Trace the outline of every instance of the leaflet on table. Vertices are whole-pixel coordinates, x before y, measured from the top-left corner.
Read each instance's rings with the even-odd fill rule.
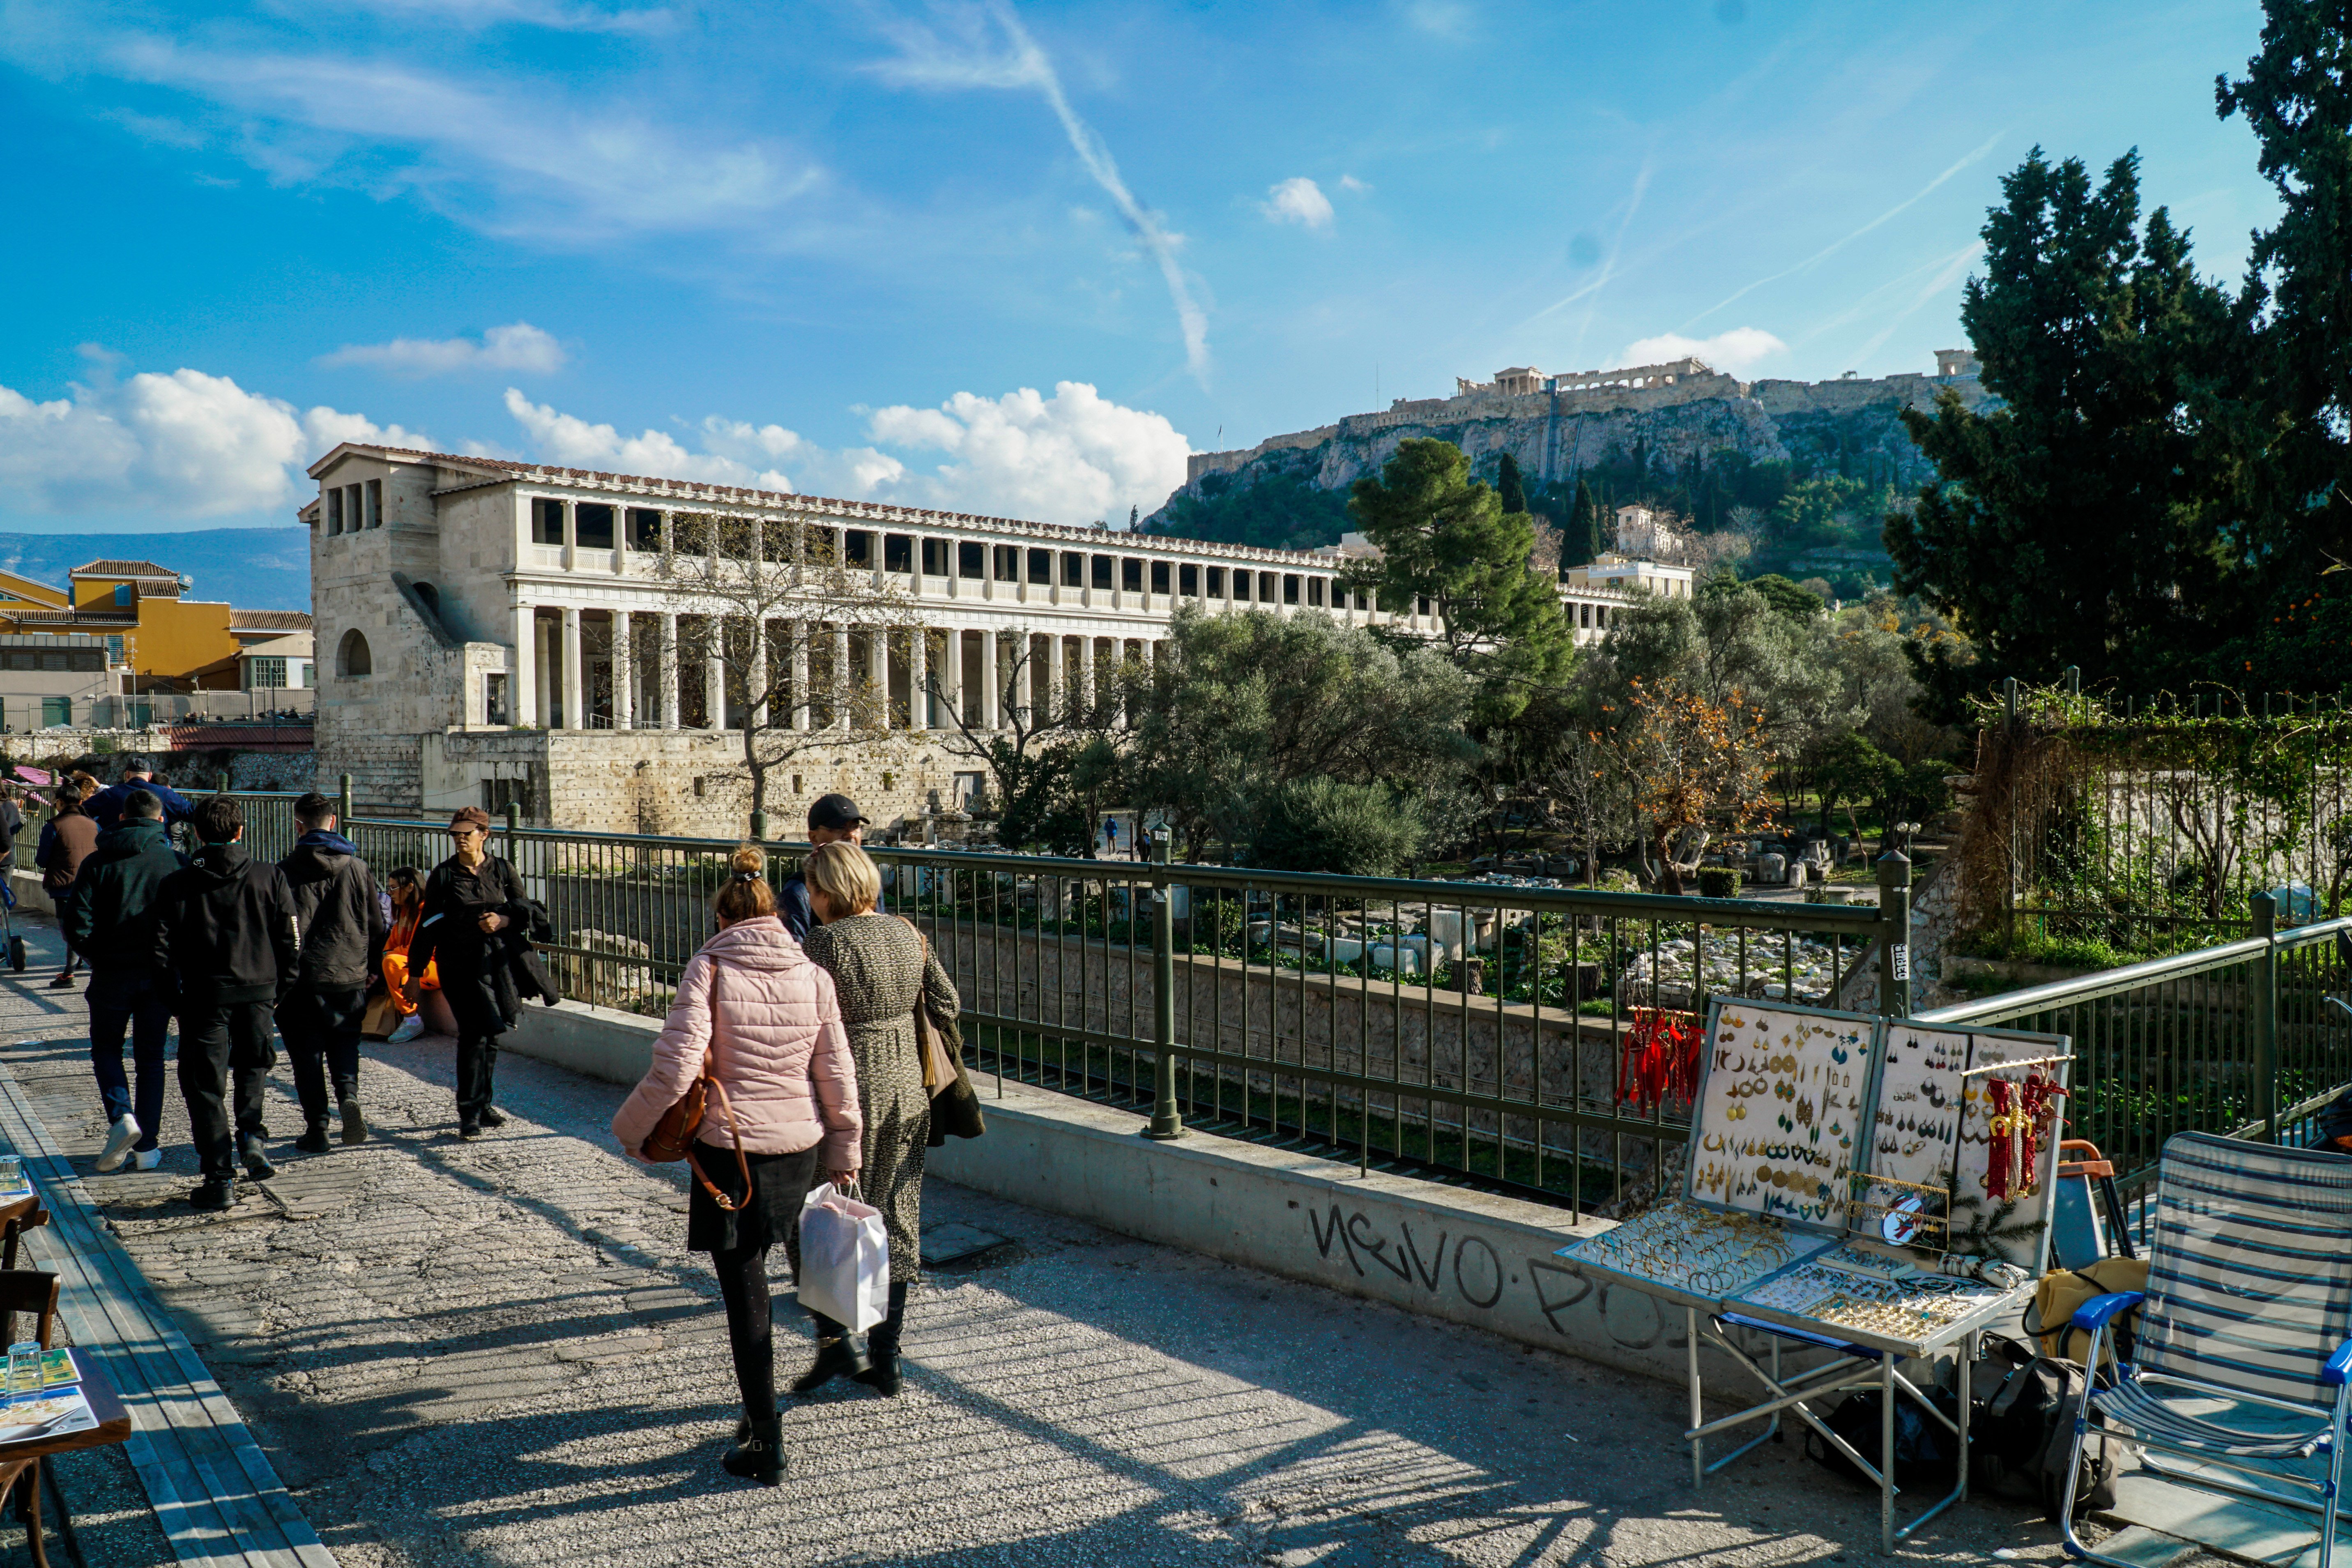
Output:
[[[1777,1221],[1723,1212],[1675,1198],[1597,1236],[1558,1249],[1554,1256],[1619,1275],[1639,1287],[1655,1288],[1702,1300],[1719,1301],[1812,1254],[1838,1245],[1834,1239],[1794,1232]]]
[[[1974,1279],[1952,1278],[1919,1268],[1887,1252],[1847,1242],[1807,1258],[1734,1295],[1729,1306],[1798,1321],[1816,1330],[1919,1345],[1975,1313],[2001,1302],[2008,1292]]]
[[[59,1347],[45,1352],[42,1358],[43,1387],[50,1388],[77,1384],[82,1379],[78,1365],[69,1348]]]
[[[1781,1004],[1718,999],[1710,1007],[1685,1189],[1687,1198],[1706,1207],[1770,1216],[1814,1232],[1843,1232],[1854,1172],[1866,1164],[1870,1145],[1867,1119],[1878,1036],[1877,1020],[1869,1016]]]
[[[34,1189],[28,1178],[21,1177],[14,1184],[0,1185],[0,1205],[16,1202],[34,1195]]]
[[[0,1445],[31,1438],[58,1436],[94,1427],[98,1423],[79,1386],[70,1386],[55,1392],[12,1401],[0,1407]]]

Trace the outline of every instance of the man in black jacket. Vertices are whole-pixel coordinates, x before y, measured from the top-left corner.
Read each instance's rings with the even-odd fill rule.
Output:
[[[460,1138],[472,1140],[506,1121],[493,1104],[497,1036],[514,1026],[523,993],[515,981],[515,966],[530,945],[521,939],[532,915],[525,890],[514,868],[488,850],[489,819],[482,808],[468,805],[454,813],[449,830],[456,853],[435,868],[427,881],[418,931],[410,947],[406,999],[414,1005],[420,995],[420,978],[429,963],[437,963],[444,994],[459,1026],[456,1062],[456,1093]],[[552,1005],[551,990],[541,998]]]
[[[119,827],[101,834],[79,870],[74,898],[64,904],[60,924],[69,947],[89,956],[92,978],[87,994],[93,1068],[111,1128],[95,1167],[101,1172],[116,1171],[135,1151],[137,1169],[153,1169],[160,1160],[158,1139],[164,1091],[164,1051],[175,992],[171,976],[155,964],[153,934],[157,902],[163,882],[186,863],[170,845],[160,797],[141,791],[126,801]],[[122,1051],[126,1031],[131,1035],[137,1085],[135,1102],[123,1068]]]
[[[166,878],[159,895],[153,950],[156,966],[177,976],[181,1033],[179,1075],[204,1179],[191,1200],[198,1209],[226,1209],[232,1201],[237,1157],[257,1182],[276,1173],[266,1151],[262,1115],[265,1079],[274,1060],[270,1012],[296,979],[299,954],[295,909],[284,875],[277,866],[253,860],[241,845],[245,818],[235,799],[216,795],[197,804],[191,819],[199,846],[190,865]],[[234,1129],[226,1100],[233,1079]]]
[[[370,978],[378,972],[390,925],[389,904],[352,843],[337,833],[338,818],[331,802],[314,790],[298,799],[293,811],[300,836],[293,851],[279,863],[295,906],[299,952],[294,983],[278,1005],[276,1019],[289,1058],[307,1126],[295,1145],[305,1152],[328,1152],[329,1078],[345,1144],[362,1143],[368,1134],[357,1091],[362,1023]]]

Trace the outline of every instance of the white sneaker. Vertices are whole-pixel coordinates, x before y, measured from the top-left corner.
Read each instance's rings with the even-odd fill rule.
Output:
[[[106,1145],[96,1162],[96,1169],[100,1172],[113,1172],[123,1164],[127,1154],[142,1135],[142,1131],[132,1115],[126,1112],[113,1123]]]
[[[387,1044],[401,1044],[415,1040],[422,1036],[425,1031],[425,1023],[420,1012],[405,1017],[387,1037]]]
[[[161,1149],[137,1151],[134,1157],[134,1168],[142,1172],[155,1170],[161,1163]]]

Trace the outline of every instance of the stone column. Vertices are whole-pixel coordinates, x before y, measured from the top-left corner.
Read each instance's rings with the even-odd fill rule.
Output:
[[[1000,634],[992,627],[982,632],[980,651],[982,694],[980,726],[983,731],[993,731],[1003,727],[1002,714],[1003,693],[999,674],[999,648]]]
[[[726,667],[719,651],[723,642],[723,626],[717,616],[707,616],[707,643],[705,656],[706,729],[716,731],[726,729]]]
[[[1096,651],[1094,637],[1089,633],[1079,639],[1079,667],[1077,679],[1078,711],[1082,721],[1091,721],[1096,701]]]
[[[835,706],[833,728],[846,730],[851,728],[850,637],[846,623],[835,625],[833,629],[832,684]],[[833,530],[837,549],[840,531]]]
[[[748,721],[753,730],[764,729],[768,721],[768,704],[765,700],[769,677],[767,626],[763,618],[754,616],[750,625],[750,643],[747,670],[747,703],[750,707]]]
[[[791,622],[793,709],[790,728],[803,732],[810,729],[812,721],[809,647],[810,637],[814,635],[814,623],[804,620]]]
[[[509,660],[509,685],[507,715],[509,724],[523,725],[534,722],[538,717],[536,710],[536,607],[527,601],[518,600],[512,609],[513,647]]]
[[[574,569],[576,559],[576,503],[570,500],[560,502],[562,507],[562,567],[567,573]]]
[[[636,727],[635,661],[633,642],[633,617],[629,611],[617,609],[611,612],[611,643],[610,664],[614,700],[613,725],[615,730],[630,730]]]
[[[681,725],[679,686],[677,615],[665,611],[659,617],[659,645],[656,651],[657,668],[656,679],[660,707],[660,727],[667,731],[677,731]],[[670,519],[665,513],[664,524],[666,531]]]
[[[569,731],[586,728],[581,616],[578,606],[565,606],[562,611],[562,728]],[[570,510],[567,507],[567,542],[571,537]]]
[[[1065,638],[1056,631],[1049,639],[1046,673],[1051,708],[1047,718],[1058,718],[1067,713],[1070,707],[1070,694],[1066,683],[1066,655]]]
[[[919,625],[908,629],[908,646],[909,727],[916,731],[929,731],[932,727],[929,699],[927,687],[929,629]]]
[[[951,627],[944,630],[940,685],[942,705],[948,710],[949,721],[943,728],[953,730],[959,727],[963,716],[961,684],[962,669],[962,630]]]
[[[889,689],[889,657],[887,627],[877,626],[868,627],[866,634],[866,676],[880,721],[880,727],[886,730],[891,728],[888,710]],[[878,564],[875,571],[879,578]]]

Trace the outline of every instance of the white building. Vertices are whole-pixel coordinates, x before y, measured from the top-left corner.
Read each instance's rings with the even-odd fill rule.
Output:
[[[936,689],[981,727],[1001,726],[1019,693],[1003,689],[1025,644],[1034,692],[1091,689],[1097,669],[1153,653],[1175,608],[1323,610],[1350,621],[1434,626],[1422,614],[1391,618],[1339,585],[1339,562],[1323,556],[345,443],[311,466],[321,493],[301,511],[311,531],[320,775],[351,772],[362,800],[429,811],[521,802],[531,819],[612,830],[722,832],[740,829],[740,733],[703,694],[726,689],[712,671],[680,668],[682,589],[659,571],[677,515],[758,516],[828,535],[831,555],[906,597],[927,635],[857,637],[842,629],[835,669],[858,668],[893,699],[892,743],[799,751],[770,807],[782,832],[815,795],[843,788],[879,822],[954,802],[975,765],[942,744],[951,713],[922,695]]]
[[[307,631],[268,638],[241,648],[237,656],[240,675],[239,689],[246,691],[310,689],[314,686],[314,634]]]

